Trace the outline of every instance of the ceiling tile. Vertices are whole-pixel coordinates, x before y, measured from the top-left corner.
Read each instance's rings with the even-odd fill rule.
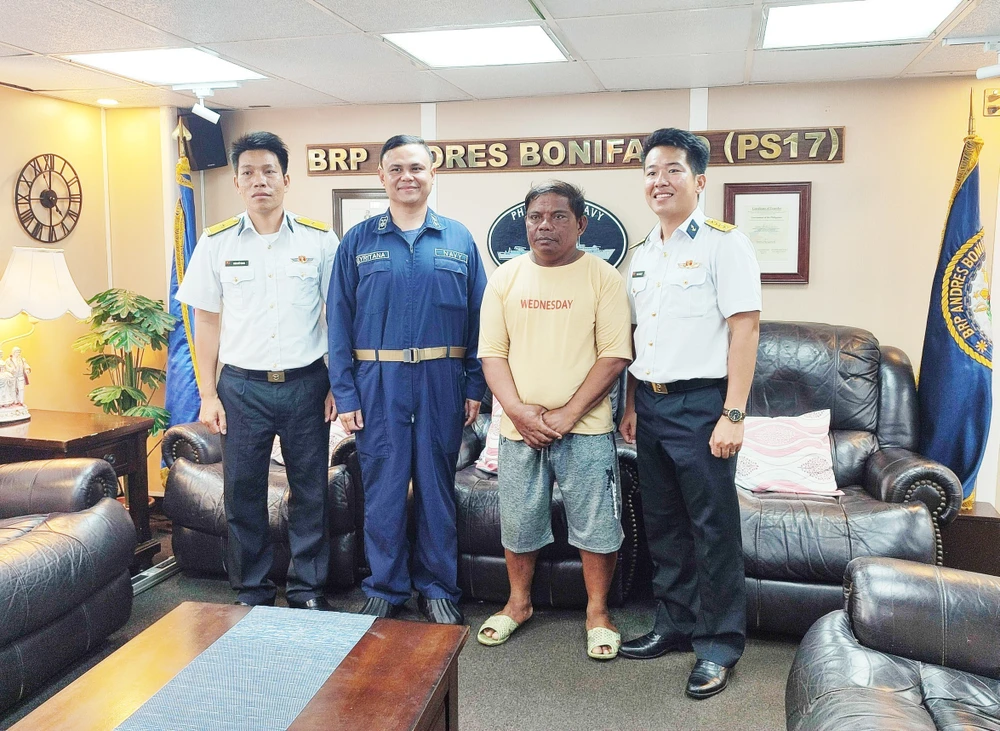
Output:
[[[984,0],[974,9],[953,29],[948,33],[948,37],[966,37],[992,35],[1000,35],[1000,0]]]
[[[291,107],[299,107],[316,106],[345,103],[343,100],[313,89],[286,80],[267,79],[244,82],[240,88],[216,90],[214,95],[208,102],[210,107],[214,101],[232,108],[245,109],[252,106]]]
[[[194,99],[168,89],[153,87],[136,87],[135,88],[104,90],[80,90],[76,91],[70,90],[46,92],[45,95],[70,101],[96,106],[96,99],[110,97],[120,102],[115,108],[151,107],[166,106],[187,107],[193,105]]]
[[[540,20],[528,0],[422,0],[418,2],[400,2],[396,0],[317,0],[323,5],[362,30],[379,33],[408,30],[505,24]]]
[[[3,21],[0,25],[0,41],[43,54],[183,46],[184,40],[83,0],[33,0],[29,2],[3,2]]]
[[[278,38],[308,37],[351,32],[356,30],[322,9],[305,2],[289,2],[285,0],[255,0],[251,3],[244,0],[146,0],[91,0],[96,3],[179,36],[197,44]]]
[[[694,10],[598,18],[582,18],[559,21],[560,37],[567,41],[581,60],[591,61],[617,58],[675,56],[691,53],[719,53],[745,50],[749,42],[751,26],[752,7],[710,10]]]
[[[871,46],[854,48],[771,51],[758,50],[754,53],[751,83],[776,83],[894,77],[901,73],[923,48],[923,44],[905,44],[896,46]]]
[[[973,45],[947,46],[936,45],[925,55],[907,67],[905,71],[907,75],[944,73],[967,73],[973,76],[976,69],[983,66],[993,65],[997,63],[997,52],[984,52],[982,43]]]
[[[390,73],[358,75],[353,74],[327,75],[327,83],[321,86],[312,86],[334,96],[356,104],[404,103],[453,101],[470,99],[468,95],[431,72],[425,71],[410,71]]]
[[[666,89],[738,85],[743,83],[746,51],[728,53],[666,57],[651,59],[621,59],[592,61],[588,64],[606,88],[611,90]]]
[[[0,58],[0,81],[35,90],[55,90],[127,88],[135,85],[133,82],[67,62],[40,56],[12,56]]]
[[[436,74],[478,99],[571,94],[594,92],[602,90],[600,85],[581,62],[520,65],[437,70]]]
[[[377,41],[361,34],[352,34],[300,39],[291,44],[285,40],[252,41],[212,44],[208,46],[233,61],[246,64],[268,77],[279,77],[318,89],[324,88],[312,82],[333,79],[342,76],[363,77],[371,73],[415,70],[414,64],[386,42]]]
[[[648,13],[679,10],[747,6],[753,6],[754,0],[632,0],[627,3],[609,3],[605,0],[541,0],[538,4],[546,10],[555,19]]]

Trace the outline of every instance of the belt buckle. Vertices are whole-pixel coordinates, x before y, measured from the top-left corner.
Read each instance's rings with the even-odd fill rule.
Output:
[[[403,358],[403,362],[406,363],[413,364],[421,362],[418,351],[418,348],[408,348],[402,350]]]
[[[656,383],[650,383],[651,388],[655,393],[662,394],[667,394],[668,390],[666,384]]]
[[[267,381],[271,383],[281,383],[285,382],[285,371],[267,371]]]

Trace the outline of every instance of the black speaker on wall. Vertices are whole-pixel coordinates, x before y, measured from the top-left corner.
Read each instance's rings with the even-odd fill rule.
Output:
[[[189,160],[192,171],[196,171],[228,166],[226,147],[223,137],[221,126],[188,112],[178,114],[193,137],[189,141]]]

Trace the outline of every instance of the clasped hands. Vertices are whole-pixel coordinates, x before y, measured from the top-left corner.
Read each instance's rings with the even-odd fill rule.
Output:
[[[560,439],[572,429],[580,418],[564,406],[556,409],[548,410],[539,405],[527,404],[522,404],[507,413],[515,428],[529,447],[540,449],[550,445],[554,441]]]

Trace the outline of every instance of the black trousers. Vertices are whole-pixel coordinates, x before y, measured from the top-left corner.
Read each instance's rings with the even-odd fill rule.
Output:
[[[229,531],[226,555],[230,583],[238,592],[238,599],[254,605],[274,599],[277,589],[268,576],[274,558],[268,527],[268,478],[271,449],[275,435],[279,436],[289,485],[288,529],[291,558],[285,596],[298,602],[321,596],[326,585],[330,552],[327,513],[329,425],[324,418],[324,401],[330,387],[325,365],[284,383],[271,383],[242,377],[226,366],[222,370],[217,390],[226,412],[227,432],[222,441],[225,507]]]
[[[722,413],[725,393],[717,386],[672,394],[656,394],[643,384],[638,384],[635,400],[637,415],[637,457],[648,545],[654,565],[653,591],[658,603],[654,631],[661,635],[690,638],[697,657],[730,667],[743,655],[746,630],[746,599],[739,510],[735,484],[736,458],[720,459],[712,456],[708,441]]]

